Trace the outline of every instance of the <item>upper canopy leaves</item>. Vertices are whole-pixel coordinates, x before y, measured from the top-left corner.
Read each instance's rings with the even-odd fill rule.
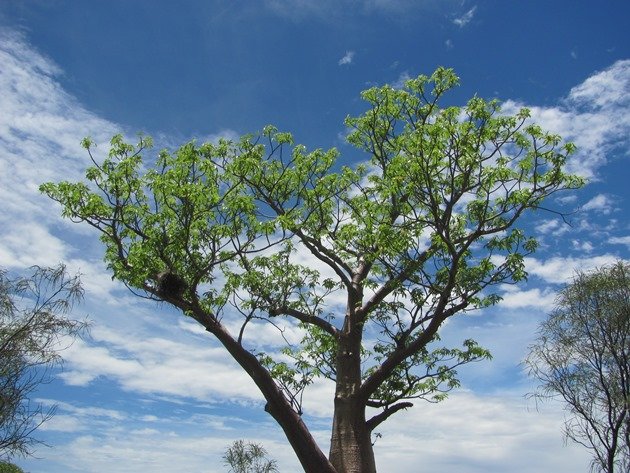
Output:
[[[302,368],[310,363],[317,373],[334,378],[336,341],[359,332],[359,342],[365,333],[362,395],[370,405],[387,407],[400,400],[439,391],[439,381],[449,388],[456,385],[452,367],[490,355],[468,340],[463,350],[427,349],[445,319],[457,313],[497,302],[491,286],[524,279],[523,256],[535,250],[536,242],[514,225],[525,210],[539,208],[542,201],[559,190],[579,187],[583,182],[562,169],[574,146],[530,123],[527,109],[512,116],[501,115],[499,103],[474,97],[463,107],[439,107],[443,95],[459,83],[452,70],[440,68],[430,77],[423,76],[407,81],[403,88],[375,87],[361,94],[371,107],[360,117],[347,117],[348,141],[368,154],[365,162],[343,167],[337,149],[309,151],[293,142],[292,136],[267,126],[260,136],[245,136],[239,142],[187,143],[173,153],[162,151],[146,171],[140,156],[151,144],[143,137],[135,147],[125,143],[120,136],[113,137],[109,157],[86,171],[87,183],[44,184],[41,190],[64,206],[64,215],[99,228],[106,247],[106,259],[118,280],[156,296],[155,284],[161,271],[172,271],[184,279],[187,288],[181,300],[169,300],[194,316],[198,307],[217,322],[231,303],[246,320],[237,340],[242,344],[244,327],[253,319],[283,316],[298,321],[306,331],[304,343],[290,354]],[[90,152],[93,146],[88,139],[83,143]]]

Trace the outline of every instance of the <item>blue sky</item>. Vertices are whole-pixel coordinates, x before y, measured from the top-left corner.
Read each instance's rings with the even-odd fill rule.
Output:
[[[52,448],[39,448],[35,458],[16,462],[32,472],[118,472],[225,471],[220,458],[227,445],[239,437],[264,443],[284,472],[298,471],[298,465],[280,430],[263,411],[261,399],[247,378],[201,330],[174,312],[133,297],[109,277],[101,261],[101,248],[94,232],[60,219],[58,208],[38,193],[37,186],[46,180],[79,179],[89,159],[79,145],[82,136],[93,136],[103,154],[111,134],[147,132],[162,146],[173,147],[195,137],[201,141],[255,132],[270,122],[293,133],[297,141],[311,147],[339,147],[346,165],[366,158],[343,142],[345,116],[361,114],[360,91],[372,85],[400,84],[405,78],[432,72],[439,65],[454,67],[463,84],[448,100],[460,105],[473,95],[501,99],[507,112],[525,104],[532,109],[535,121],[579,145],[570,167],[591,181],[583,190],[565,194],[552,205],[578,210],[567,225],[554,214],[538,212],[527,221],[541,242],[540,252],[527,260],[528,284],[502,289],[504,300],[499,306],[449,323],[442,338],[455,344],[471,336],[493,351],[494,360],[461,369],[463,387],[439,405],[419,404],[385,424],[375,448],[381,472],[433,471],[533,473],[543,471],[570,473],[587,469],[588,455],[580,448],[562,444],[562,407],[553,403],[537,406],[523,396],[534,387],[519,366],[538,324],[553,305],[554,292],[570,279],[575,269],[587,269],[630,256],[628,171],[630,124],[630,5],[625,1],[327,0],[205,1],[75,1],[5,0],[0,5],[0,210],[0,265],[18,273],[31,264],[52,265],[64,260],[73,271],[81,270],[87,291],[84,304],[74,312],[78,318],[88,313],[92,322],[91,336],[65,351],[66,366],[53,383],[43,386],[36,396],[44,404],[58,404],[57,415],[38,432]],[[331,385],[316,382],[306,400],[308,422],[322,446],[327,451],[331,405]],[[275,333],[263,331],[258,336],[273,342]]]

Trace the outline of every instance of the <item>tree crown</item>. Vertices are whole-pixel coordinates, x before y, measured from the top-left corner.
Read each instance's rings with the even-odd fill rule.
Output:
[[[516,224],[524,212],[541,208],[542,202],[557,191],[580,187],[582,179],[564,172],[564,166],[575,146],[529,122],[529,110],[523,109],[513,116],[502,114],[499,103],[474,97],[464,107],[440,107],[441,99],[460,81],[451,69],[439,68],[434,74],[410,80],[401,88],[386,86],[368,89],[361,95],[370,107],[362,116],[347,118],[348,142],[367,154],[365,162],[344,165],[336,148],[310,150],[295,144],[292,135],[268,126],[258,135],[247,135],[237,141],[220,140],[216,143],[186,143],[174,152],[162,151],[146,170],[142,157],[152,142],[143,136],[134,147],[118,135],[112,139],[109,155],[101,164],[92,157],[93,143],[88,138],[83,142],[94,164],[86,171],[87,182],[42,184],[42,191],[63,205],[63,215],[99,229],[106,251],[104,256],[115,277],[147,296],[174,304],[216,336],[266,393],[265,376],[270,375],[301,414],[301,391],[318,375],[335,380],[339,397],[353,396],[366,406],[384,409],[367,422],[371,430],[414,398],[439,400],[457,384],[455,369],[462,364],[490,357],[488,352],[469,339],[459,349],[439,347],[438,328],[452,315],[494,304],[500,299],[492,287],[522,280],[526,275],[522,258],[536,249],[537,243]],[[260,357],[253,363],[243,351],[247,329],[261,323],[297,325],[304,335],[301,343],[278,352],[277,347],[250,346]],[[233,321],[240,321],[237,329],[226,335]]]
[[[630,264],[619,260],[616,264],[588,272],[579,272],[571,283],[559,292],[555,309],[541,325],[536,343],[532,345],[526,363],[532,376],[540,381],[539,391],[534,395],[543,398],[558,398],[564,401],[569,416],[565,425],[565,433],[568,438],[590,449],[593,454],[592,470],[608,472],[627,471],[630,466]]]

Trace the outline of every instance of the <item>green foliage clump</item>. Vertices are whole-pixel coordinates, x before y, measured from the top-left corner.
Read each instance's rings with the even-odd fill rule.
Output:
[[[24,473],[24,470],[18,466],[12,463],[11,463],[4,461],[0,462],[0,473]]]
[[[223,457],[224,464],[230,467],[230,473],[278,473],[276,461],[267,459],[267,452],[264,447],[256,443],[237,440],[227,449]]]

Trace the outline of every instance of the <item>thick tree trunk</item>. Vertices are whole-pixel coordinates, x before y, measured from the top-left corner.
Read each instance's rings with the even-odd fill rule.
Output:
[[[366,423],[365,408],[365,400],[359,396],[359,390],[361,383],[361,362],[360,358],[361,336],[360,331],[347,330],[345,334],[340,337],[337,358],[337,373],[333,425],[329,458],[337,473],[375,473],[376,469],[371,437],[371,432]]]
[[[337,473],[376,473],[376,469],[373,449],[371,441],[371,433],[366,425],[365,414],[365,407],[359,404],[353,399],[344,399],[336,398],[329,458]]]

